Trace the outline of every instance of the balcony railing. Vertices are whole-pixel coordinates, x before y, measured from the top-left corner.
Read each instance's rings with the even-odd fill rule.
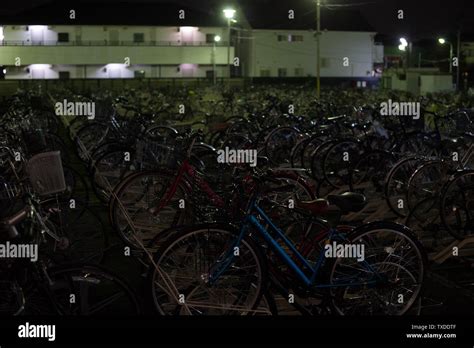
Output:
[[[141,42],[127,41],[119,40],[121,41],[107,40],[85,40],[77,41],[59,42],[54,40],[32,41],[5,40],[0,42],[0,46],[158,46],[162,47],[167,46],[200,46],[198,47],[206,46],[210,47],[217,46],[227,46],[227,42],[221,41],[217,43],[211,43],[204,41],[183,42],[181,41],[149,41]]]

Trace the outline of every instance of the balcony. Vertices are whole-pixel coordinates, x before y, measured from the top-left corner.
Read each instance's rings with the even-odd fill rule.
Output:
[[[0,46],[76,46],[120,46],[145,47],[149,46],[158,47],[181,46],[202,47],[213,47],[215,43],[209,43],[205,41],[192,41],[188,42],[178,41],[147,41],[143,42],[125,41],[95,40],[85,40],[77,41],[59,42],[55,40],[48,41],[46,40],[36,42],[26,41],[5,40],[0,42]],[[215,42],[216,47],[227,47],[227,42],[221,41],[216,43]]]
[[[0,65],[13,66],[13,65],[46,64],[95,65],[114,63],[124,63],[127,57],[131,65],[138,64],[168,64],[172,65],[188,63],[190,64],[209,65],[213,63],[213,55],[217,64],[227,64],[227,47],[222,44],[215,48],[215,55],[213,44],[194,42],[185,43],[171,42],[156,42],[152,45],[148,43],[135,43],[123,41],[113,45],[109,42],[86,41],[80,44],[66,43],[54,43],[50,45],[46,42],[39,44],[20,44],[14,45],[10,40],[0,45]],[[234,56],[234,48],[231,46],[230,55],[231,61]]]

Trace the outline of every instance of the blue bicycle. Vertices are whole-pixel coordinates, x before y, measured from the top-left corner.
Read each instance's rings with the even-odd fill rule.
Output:
[[[153,264],[149,272],[153,303],[160,314],[167,315],[240,315],[257,314],[265,311],[261,304],[263,295],[267,292],[269,281],[274,273],[283,273],[290,282],[288,287],[304,289],[308,297],[325,297],[331,308],[331,314],[344,315],[402,315],[410,309],[420,294],[425,276],[426,254],[414,234],[405,226],[389,222],[374,222],[351,229],[338,227],[341,216],[347,213],[361,210],[365,204],[365,196],[354,193],[328,196],[328,200],[322,199],[299,203],[296,209],[318,222],[311,225],[314,231],[306,231],[295,238],[277,226],[259,204],[261,195],[265,188],[261,176],[253,181],[257,183],[243,212],[242,222],[238,228],[232,225],[212,224],[186,226],[176,229],[155,255]]]

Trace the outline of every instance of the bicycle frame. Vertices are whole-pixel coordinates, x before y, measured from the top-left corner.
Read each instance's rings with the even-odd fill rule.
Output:
[[[300,280],[308,287],[321,288],[328,288],[354,286],[369,285],[374,285],[383,278],[365,261],[360,262],[370,272],[374,273],[376,279],[362,282],[343,282],[335,284],[315,284],[320,270],[326,258],[324,251],[321,251],[314,268],[309,262],[297,249],[295,246],[273,222],[257,204],[257,198],[255,195],[251,200],[243,223],[233,247],[228,250],[225,255],[223,261],[218,261],[214,270],[211,268],[209,279],[211,285],[216,282],[219,278],[231,264],[234,258],[234,249],[239,246],[250,226],[255,227],[276,254],[280,256],[284,261],[297,275]],[[347,241],[343,234],[339,232],[336,228],[330,227],[328,231],[328,242],[335,236]],[[284,245],[289,248],[296,258],[297,262],[287,253],[278,241],[280,239],[283,241]],[[256,217],[260,217],[269,227],[271,231],[277,235],[275,239],[271,234],[259,221]],[[302,267],[298,265],[297,261],[301,263]]]
[[[176,192],[180,183],[183,181],[186,175],[193,179],[197,177],[196,169],[190,164],[188,159],[185,159],[179,168],[176,176],[169,190],[165,196],[160,202],[155,212],[156,214],[169,203]],[[209,185],[205,180],[197,180],[198,187],[209,197],[211,201],[215,206],[219,208],[224,208],[225,204],[224,200],[216,193],[212,189]]]

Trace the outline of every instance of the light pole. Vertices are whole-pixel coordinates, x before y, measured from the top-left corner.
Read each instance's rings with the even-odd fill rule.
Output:
[[[221,37],[218,35],[217,34],[214,38],[213,43],[213,83],[215,86],[217,81],[216,66],[216,43],[220,42],[221,41]]]
[[[461,41],[461,30],[459,29],[457,33],[457,58],[456,75],[456,87],[457,91],[460,91],[460,79],[461,53],[460,49]]]
[[[316,72],[317,96],[318,99],[320,99],[320,62],[320,33],[321,35],[320,26],[320,10],[321,4],[320,0],[317,0],[316,3],[316,53],[317,57],[316,58],[317,61]]]
[[[438,40],[439,44],[443,45],[446,43],[448,43],[450,45],[449,62],[449,72],[452,76],[452,69],[453,51],[453,44],[449,41],[447,41],[443,38],[438,38]]]
[[[230,54],[230,50],[231,32],[231,23],[236,11],[233,9],[228,8],[223,10],[224,15],[227,20],[228,34],[228,41],[227,54],[228,74],[229,79],[231,76]]]
[[[407,73],[408,65],[409,57],[408,59],[409,51],[409,46],[408,41],[404,38],[403,37],[399,39],[400,43],[400,44],[398,47],[399,50],[405,52],[406,52],[405,62],[404,66],[405,74]],[[408,50],[407,48],[408,46]]]

